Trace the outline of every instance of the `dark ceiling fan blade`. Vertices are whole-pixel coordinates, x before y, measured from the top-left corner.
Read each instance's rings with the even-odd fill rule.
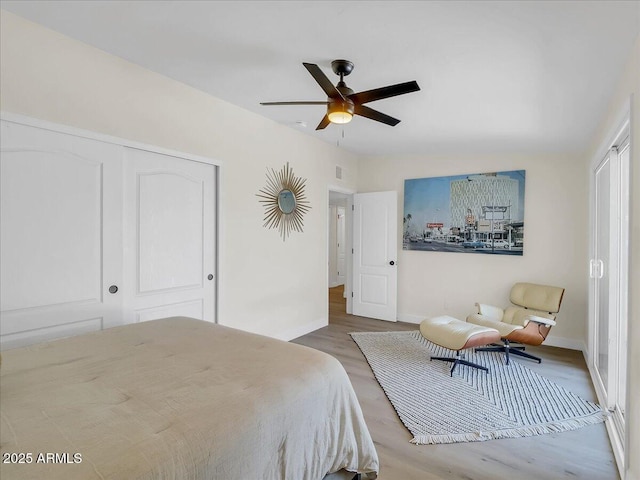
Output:
[[[361,116],[392,126],[396,125],[401,121],[397,119],[385,114],[370,108],[366,106],[356,104],[354,108],[354,113]]]
[[[343,96],[340,92],[331,82],[317,65],[303,62],[303,64],[316,81],[330,98],[339,98],[344,100]]]
[[[327,115],[326,114],[316,128],[316,130],[320,130],[326,128],[330,123],[330,121]]]
[[[293,101],[289,102],[261,102],[260,105],[270,106],[273,105],[326,105],[330,102],[324,101]]]
[[[356,93],[348,96],[356,104],[364,104],[373,101],[409,93],[421,90],[416,81],[402,83]]]

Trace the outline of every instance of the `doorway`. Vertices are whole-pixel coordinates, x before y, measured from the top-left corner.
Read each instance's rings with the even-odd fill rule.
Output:
[[[330,311],[333,307],[341,309],[346,313],[351,313],[352,269],[352,214],[353,192],[339,187],[329,187],[328,204],[328,236],[327,241],[328,263],[328,299]]]
[[[345,219],[346,213],[346,207],[338,204],[329,204],[330,213],[329,236],[329,287],[344,286],[346,275]]]
[[[340,285],[329,288],[329,319],[338,315],[346,315],[346,299],[344,293],[344,285]]]

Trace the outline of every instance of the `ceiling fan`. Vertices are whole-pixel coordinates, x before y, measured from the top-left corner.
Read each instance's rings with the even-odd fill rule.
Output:
[[[339,59],[331,62],[333,72],[341,78],[335,87],[318,66],[310,63],[303,63],[304,66],[324,91],[328,97],[326,101],[262,102],[261,105],[327,105],[327,112],[316,128],[316,130],[324,129],[331,123],[342,124],[350,122],[354,114],[392,126],[398,125],[400,120],[365,106],[365,103],[421,90],[416,81],[407,82],[355,93],[344,83],[344,76],[348,75],[353,71],[354,65],[351,61]]]

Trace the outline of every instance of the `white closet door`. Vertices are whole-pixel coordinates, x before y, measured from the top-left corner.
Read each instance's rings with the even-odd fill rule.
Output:
[[[127,270],[125,278],[133,284],[125,287],[127,295],[125,313],[128,322],[137,322],[178,315],[215,322],[215,184],[215,167],[207,164],[131,148],[125,148],[125,243],[124,262]]]
[[[0,250],[1,276],[0,282],[1,338],[2,348],[10,348],[45,340],[106,328],[121,323],[122,292],[109,293],[109,286],[118,284],[122,276],[122,232],[121,147],[102,142],[2,120],[1,125],[2,147],[1,151]]]

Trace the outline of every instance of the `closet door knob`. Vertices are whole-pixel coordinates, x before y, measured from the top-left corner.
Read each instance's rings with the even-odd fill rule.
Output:
[[[117,293],[118,289],[119,288],[115,285],[111,285],[108,290],[109,292],[109,293],[113,294]]]
[[[213,274],[209,274],[207,277],[209,281],[213,280],[214,277]]]
[[[394,264],[395,266],[395,262],[393,260],[389,262],[389,265],[393,266]]]

